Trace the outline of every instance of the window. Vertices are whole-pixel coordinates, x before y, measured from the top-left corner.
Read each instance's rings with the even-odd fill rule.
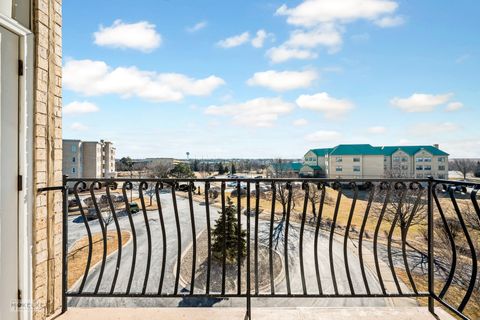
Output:
[[[393,160],[395,162],[399,162],[400,161],[400,157],[394,157]]]
[[[426,162],[431,162],[432,158],[430,157],[426,157],[426,159],[425,157],[423,161]]]
[[[421,165],[417,165],[416,168],[416,170],[420,171],[423,170],[423,166]]]
[[[336,162],[342,162],[343,161],[342,157],[336,157]]]
[[[407,162],[408,160],[408,158],[406,157],[402,157],[401,160],[403,162]]]
[[[425,165],[424,168],[424,170],[428,171],[431,170],[431,165]]]
[[[73,166],[72,171],[73,174],[74,172],[75,174],[76,170]]]
[[[419,157],[420,158],[416,158],[416,162],[423,162],[423,158]]]
[[[74,152],[77,152],[77,146],[76,145],[72,145],[71,149],[73,153]]]
[[[440,162],[445,162],[445,157],[439,157],[438,160]]]
[[[356,172],[360,172],[361,170],[360,166],[353,166],[353,171]]]
[[[443,174],[439,174],[438,177],[440,179],[445,179],[445,175]]]
[[[445,171],[445,169],[446,169],[444,165],[440,165],[438,168],[439,171]]]
[[[354,157],[353,160],[353,162],[359,162],[362,160],[358,157]]]
[[[401,170],[405,170],[403,171],[408,170],[408,165],[402,165],[401,168]]]
[[[76,163],[74,162],[76,162],[76,158],[74,156],[72,159],[72,162]]]
[[[336,172],[342,172],[343,170],[342,166],[337,166],[336,168]]]

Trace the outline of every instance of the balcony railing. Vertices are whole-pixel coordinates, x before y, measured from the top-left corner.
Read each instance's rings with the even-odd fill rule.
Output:
[[[63,188],[63,304],[65,309],[69,298],[78,302],[87,297],[104,298],[246,298],[246,316],[250,317],[252,298],[296,298],[326,299],[331,298],[425,298],[432,314],[436,301],[461,319],[474,318],[479,307],[478,253],[480,249],[480,211],[478,199],[479,184],[429,179],[332,180],[327,179],[69,179],[65,177]]]

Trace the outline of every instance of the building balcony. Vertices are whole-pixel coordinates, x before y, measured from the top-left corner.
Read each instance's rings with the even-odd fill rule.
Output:
[[[64,195],[64,262],[63,295],[65,312],[59,319],[118,319],[157,318],[168,319],[232,319],[248,317],[258,319],[429,319],[477,318],[479,310],[478,254],[480,234],[479,184],[431,179],[363,179],[347,180],[308,178],[280,179],[65,179],[74,193]],[[193,309],[173,307],[198,307]]]

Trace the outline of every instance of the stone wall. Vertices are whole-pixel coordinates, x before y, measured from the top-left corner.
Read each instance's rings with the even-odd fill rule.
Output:
[[[35,35],[34,96],[34,187],[37,188],[62,184],[62,72],[62,0],[32,0],[32,29]],[[61,282],[62,258],[61,254],[62,236],[62,199],[60,191],[36,194],[33,218],[33,300],[38,308],[34,309],[33,319],[44,319],[61,308]]]

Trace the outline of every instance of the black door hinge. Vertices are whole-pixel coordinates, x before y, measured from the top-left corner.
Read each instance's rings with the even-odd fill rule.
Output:
[[[23,177],[22,175],[18,175],[17,185],[18,189],[18,191],[22,191],[23,189]]]
[[[24,74],[24,65],[23,60],[18,60],[18,74],[19,76],[23,76]]]

